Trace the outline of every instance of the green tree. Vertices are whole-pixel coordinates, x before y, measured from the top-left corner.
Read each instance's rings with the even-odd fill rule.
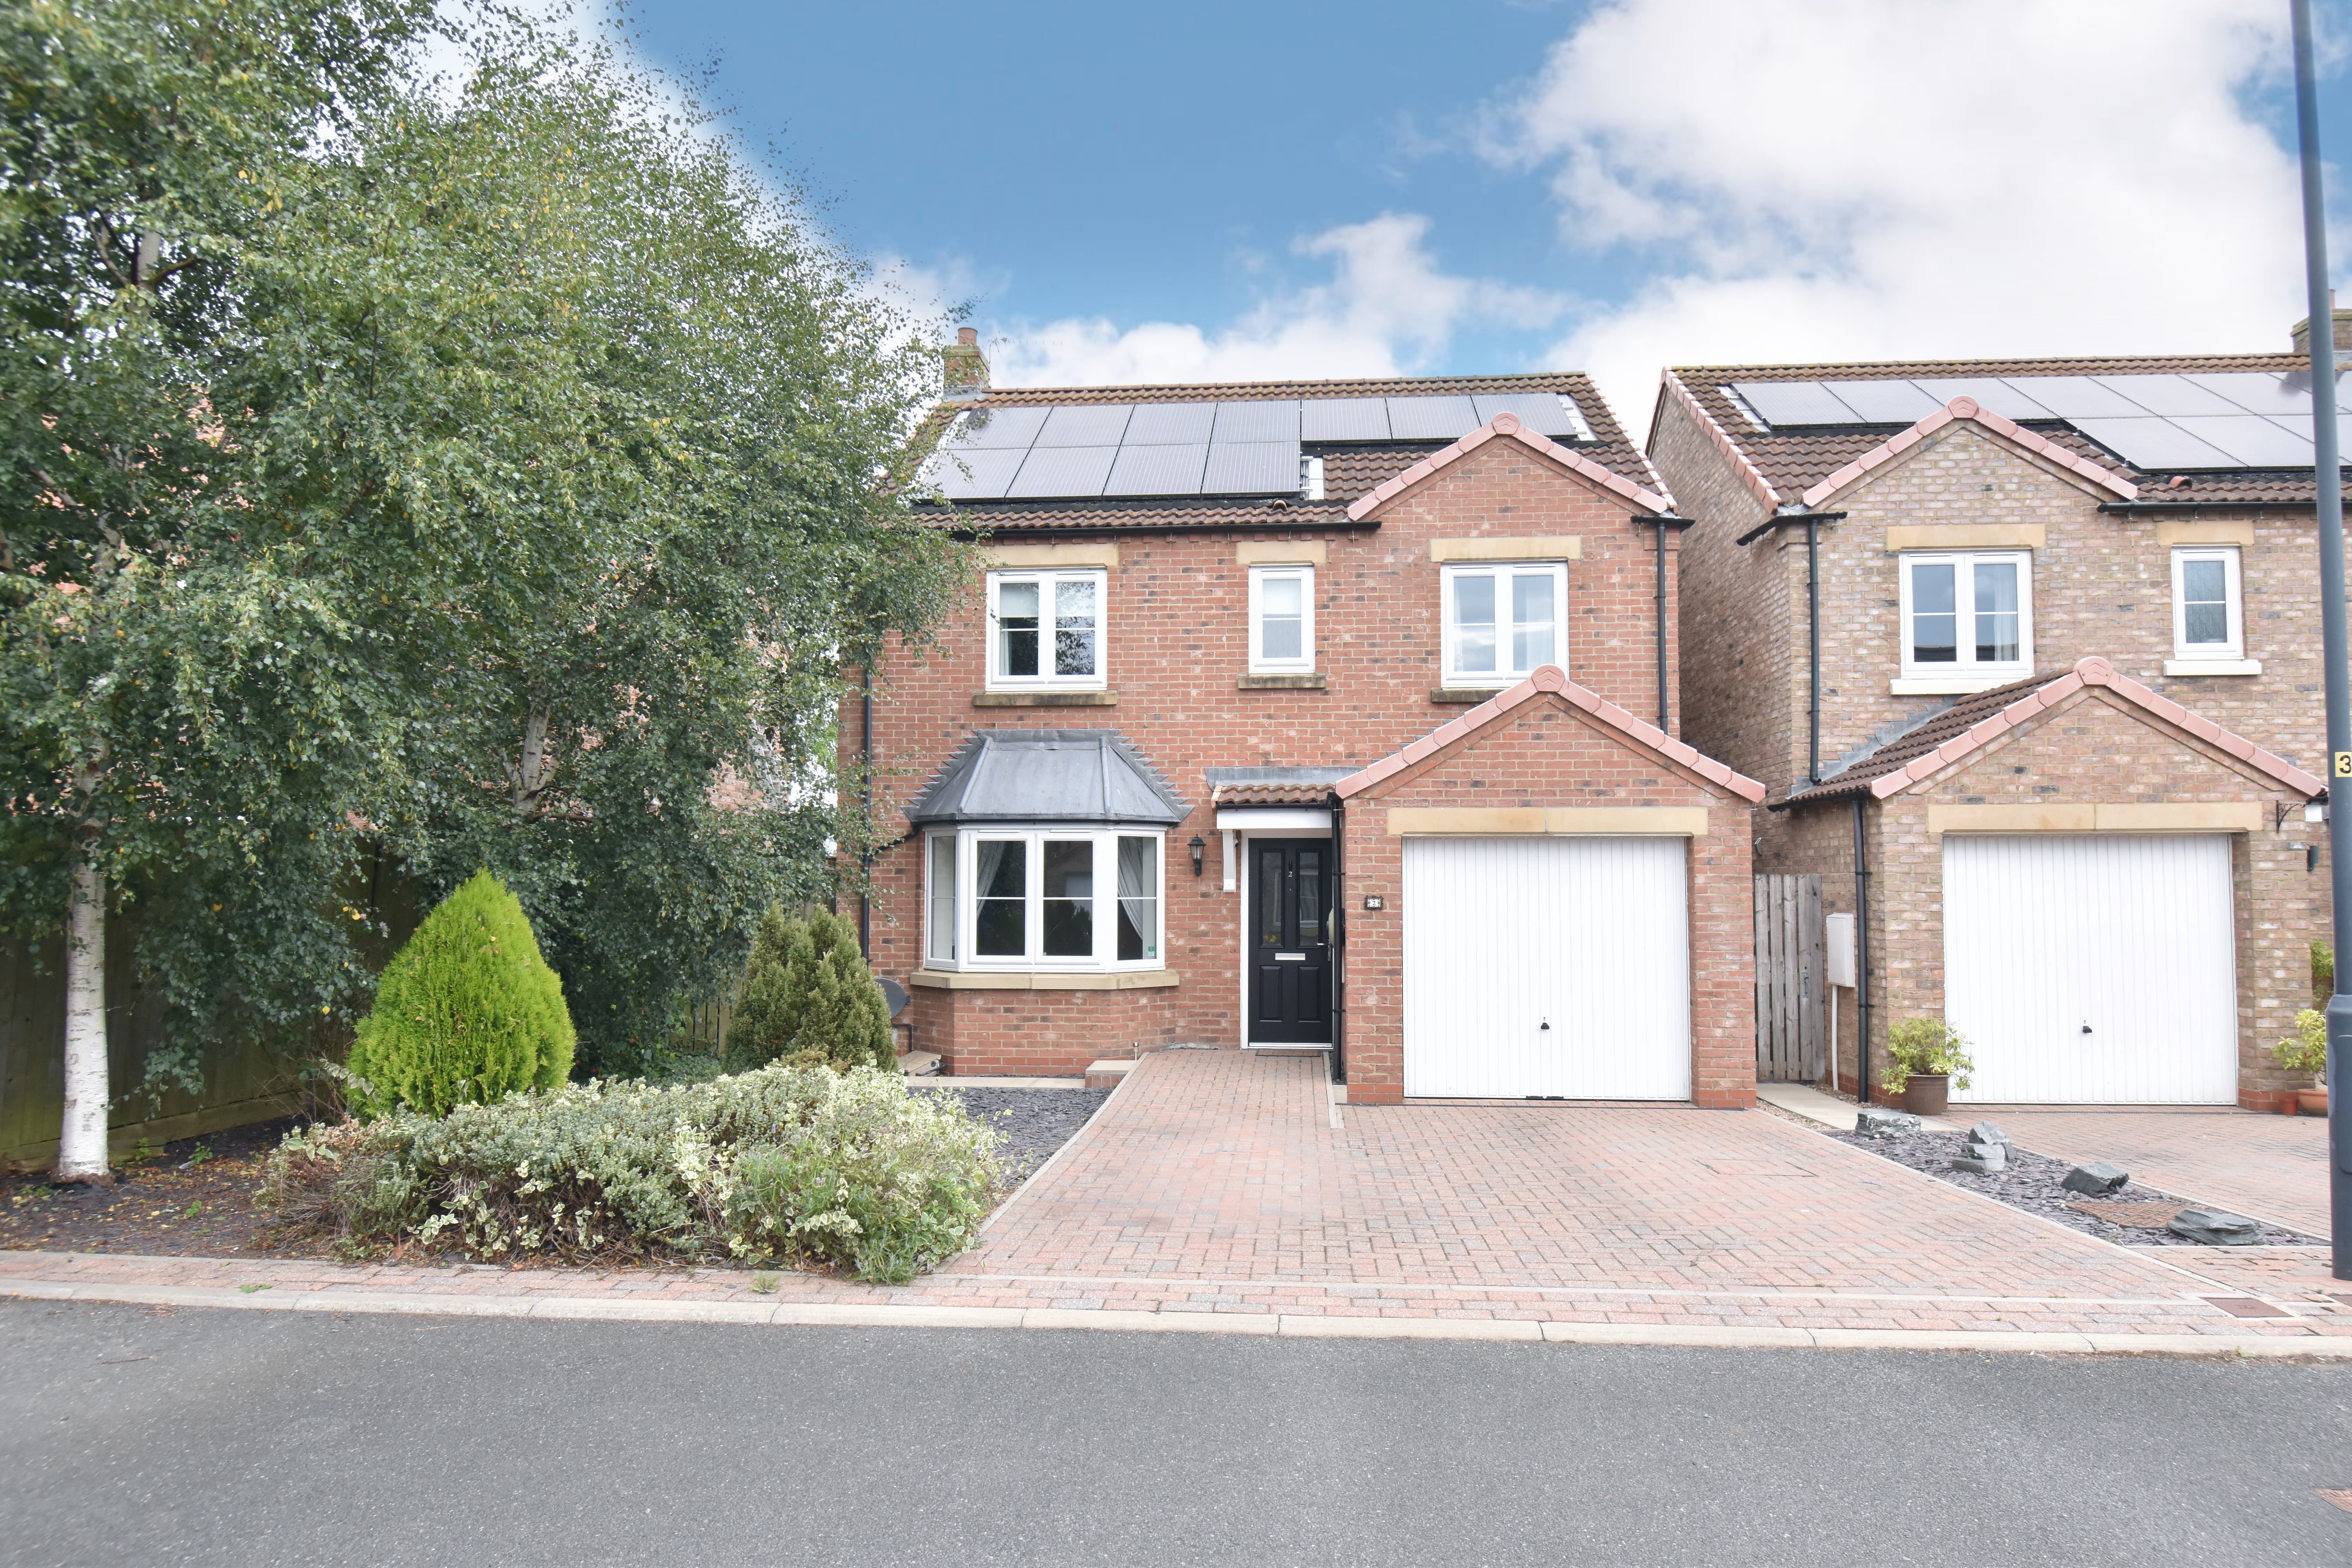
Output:
[[[814,1050],[839,1068],[867,1065],[888,1069],[897,1060],[885,999],[858,946],[855,922],[822,910],[796,920],[777,906],[767,910],[753,939],[726,1039],[728,1070],[742,1072],[783,1057]]]
[[[486,870],[462,884],[430,913],[383,972],[372,1012],[359,1026],[348,1064],[363,1107],[377,1113],[404,1106],[437,1117],[459,1103],[495,1100],[514,1090],[553,1089],[569,1079],[576,1039],[559,978],[543,960],[528,920],[516,898]]]

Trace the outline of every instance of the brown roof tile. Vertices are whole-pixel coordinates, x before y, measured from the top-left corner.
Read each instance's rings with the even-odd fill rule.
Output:
[[[1960,698],[1950,706],[1930,715],[1925,721],[1864,756],[1843,771],[1808,788],[1790,794],[1783,805],[1804,803],[1861,792],[1876,780],[1936,750],[2038,689],[2067,675],[2067,670],[2035,674],[2006,685]]]
[[[1331,786],[1326,784],[1297,783],[1294,784],[1221,784],[1213,786],[1212,793],[1213,804],[1223,805],[1324,805],[1331,798]]]
[[[1759,432],[1723,389],[1736,382],[1945,378],[1983,376],[2256,372],[2286,373],[2308,369],[2308,358],[2292,353],[1676,367],[1673,373],[1786,503],[1794,503],[1811,487],[1883,441],[1900,426]],[[2026,420],[2024,426],[2136,483],[2142,491],[2134,507],[2311,505],[2315,492],[2310,469],[2192,472],[2175,487],[2169,470],[2141,470],[2124,463],[2062,422]]]

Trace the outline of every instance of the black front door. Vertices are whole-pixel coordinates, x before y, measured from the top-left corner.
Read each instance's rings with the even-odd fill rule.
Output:
[[[1248,1038],[1253,1043],[1330,1043],[1330,840],[1325,839],[1276,840],[1252,838],[1249,842],[1249,913],[1250,1015]]]

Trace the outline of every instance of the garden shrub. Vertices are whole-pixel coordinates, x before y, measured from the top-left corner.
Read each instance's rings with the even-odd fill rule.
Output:
[[[457,889],[430,913],[383,972],[373,1012],[360,1024],[347,1066],[352,1099],[362,1114],[379,1115],[402,1107],[436,1116],[461,1103],[496,1100],[516,1090],[553,1089],[570,1076],[576,1037],[559,978],[544,960],[519,900],[485,869]]]
[[[726,1063],[730,1071],[747,1070],[814,1050],[838,1068],[867,1066],[887,1069],[897,1064],[887,1005],[860,950],[855,922],[822,910],[796,919],[775,906],[766,912],[755,934],[726,1040]]]
[[[2335,990],[2335,957],[2331,944],[2325,941],[2312,940],[2310,944],[2313,1008],[2324,1011]]]
[[[348,1250],[414,1241],[449,1246],[482,1259],[530,1255],[577,1259],[658,1253],[705,1259],[814,1261],[844,1266],[862,1279],[901,1280],[968,1247],[999,1179],[995,1134],[946,1100],[909,1091],[897,1071],[779,1064],[744,1074],[671,1087],[596,1081],[457,1108],[439,1119],[405,1112],[289,1135],[266,1164],[261,1200],[289,1220],[336,1236]]]
[[[2295,1018],[2296,1034],[2275,1043],[2273,1055],[2288,1071],[2311,1074],[2324,1080],[2327,1066],[2326,1020],[2323,1011],[2314,1008],[2299,1010]]]
[[[1885,1087],[1891,1092],[1902,1092],[1911,1075],[1949,1075],[1954,1088],[1969,1089],[1974,1065],[1965,1037],[1942,1019],[1919,1016],[1898,1021],[1889,1031],[1887,1048],[1893,1066]]]

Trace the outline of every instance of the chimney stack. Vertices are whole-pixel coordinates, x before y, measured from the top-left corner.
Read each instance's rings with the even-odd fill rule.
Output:
[[[2335,308],[2335,293],[2331,289],[2329,298],[2333,324],[2334,345],[2339,353],[2352,348],[2352,310]],[[2310,352],[2310,320],[2306,317],[2292,328],[2293,353],[2306,357]]]
[[[950,400],[977,399],[989,391],[990,366],[979,346],[976,328],[963,327],[957,330],[957,342],[942,350],[944,395]]]

